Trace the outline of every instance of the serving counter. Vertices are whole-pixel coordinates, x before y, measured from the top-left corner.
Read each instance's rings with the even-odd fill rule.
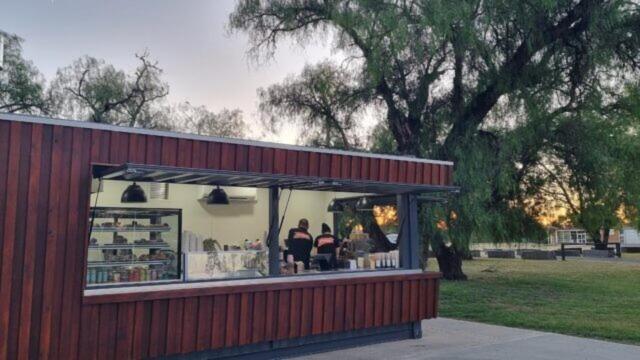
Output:
[[[390,270],[379,272],[364,272],[211,282],[159,285],[150,287],[85,290],[82,305],[81,328],[88,330],[81,333],[79,358],[94,358],[101,354],[109,358],[139,358],[187,354],[196,358],[207,358],[260,352],[265,358],[321,349],[328,349],[380,341],[420,336],[420,320],[436,317],[438,303],[439,273],[410,270]]]

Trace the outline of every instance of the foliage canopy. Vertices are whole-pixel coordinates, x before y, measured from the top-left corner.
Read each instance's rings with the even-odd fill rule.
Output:
[[[462,192],[445,206],[434,205],[429,213],[447,221],[446,234],[433,224],[425,227],[437,254],[450,243],[454,255],[462,253],[473,240],[519,240],[543,236],[535,218],[543,207],[535,196],[551,179],[542,169],[551,158],[558,159],[571,174],[579,172],[566,156],[558,156],[554,149],[573,150],[564,144],[563,124],[577,118],[591,124],[593,117],[583,117],[585,109],[597,115],[624,96],[623,86],[633,84],[638,74],[640,38],[640,13],[638,2],[618,0],[563,0],[559,1],[469,0],[455,2],[436,0],[335,1],[327,0],[241,0],[230,18],[230,29],[247,33],[251,42],[250,52],[257,57],[270,56],[283,40],[294,39],[304,46],[309,39],[333,36],[335,48],[349,58],[348,63],[335,66],[337,71],[346,66],[357,84],[349,83],[350,89],[373,95],[359,98],[363,106],[382,106],[380,120],[383,124],[375,137],[395,146],[394,152],[456,161],[455,180]],[[311,111],[317,122],[327,121],[326,116],[300,101],[295,111],[308,119]],[[339,88],[345,82],[336,77],[331,88]],[[289,80],[279,86],[289,90],[296,81]],[[383,136],[385,127],[393,135],[393,142]],[[572,134],[593,136],[588,130]],[[637,136],[631,136],[628,141],[637,141]],[[594,149],[583,146],[587,153]]]

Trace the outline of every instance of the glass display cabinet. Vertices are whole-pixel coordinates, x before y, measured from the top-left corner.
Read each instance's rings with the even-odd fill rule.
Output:
[[[246,250],[229,250],[225,251],[215,249],[211,251],[193,252],[185,253],[185,281],[209,280],[237,278],[250,278],[268,276],[268,253],[266,249]]]
[[[123,208],[125,207],[97,207],[91,209],[89,221],[91,230],[89,239],[86,283],[88,288],[115,285],[133,285],[179,281],[181,277],[181,233],[182,209]]]

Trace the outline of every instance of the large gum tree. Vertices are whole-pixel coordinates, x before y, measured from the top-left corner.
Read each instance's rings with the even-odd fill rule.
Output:
[[[456,161],[454,178],[462,192],[447,203],[423,208],[425,242],[429,240],[445,279],[465,279],[460,262],[470,242],[478,240],[511,241],[534,238],[542,232],[534,220],[540,208],[534,196],[547,179],[541,170],[552,142],[562,142],[556,133],[559,121],[579,112],[586,103],[593,104],[593,97],[602,99],[602,107],[616,99],[623,84],[634,81],[639,65],[640,19],[637,1],[559,0],[463,0],[454,2],[442,0],[270,0],[240,0],[230,18],[230,30],[247,33],[251,43],[250,53],[257,57],[272,56],[276,47],[286,41],[295,40],[303,47],[313,39],[334,38],[333,45],[348,60],[334,66],[337,74],[347,69],[351,74],[347,86],[325,86],[320,89],[349,88],[356,94],[366,94],[359,98],[345,97],[349,102],[360,101],[357,107],[370,106],[380,109],[381,127],[392,135],[395,153]],[[319,122],[338,126],[346,121],[330,121],[317,113]],[[336,98],[336,111],[322,111],[338,115],[342,106]],[[312,108],[300,104],[307,119]],[[326,81],[339,81],[343,76],[328,76]],[[278,99],[268,97],[262,100],[277,103]]]

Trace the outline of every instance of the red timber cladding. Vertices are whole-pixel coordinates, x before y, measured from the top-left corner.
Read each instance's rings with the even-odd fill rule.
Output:
[[[242,171],[441,185],[452,185],[452,166],[407,160],[403,161],[345,154],[335,154],[198,140],[56,125],[0,120],[0,193],[0,358],[54,358],[67,359],[91,357],[119,358],[130,357],[137,358],[256,342],[272,339],[352,329],[372,325],[398,323],[414,315],[416,310],[402,310],[404,306],[416,306],[409,299],[407,304],[401,303],[404,283],[393,281],[358,288],[350,284],[334,285],[327,284],[317,288],[283,289],[226,294],[187,296],[174,299],[161,298],[99,305],[82,305],[85,265],[88,211],[92,164],[121,164],[125,162]],[[418,308],[418,318],[435,315],[437,282],[428,281],[418,287],[432,310]],[[360,294],[383,293],[382,303],[378,298],[361,309],[356,307]],[[336,300],[334,308],[324,307],[320,299],[332,299]],[[201,317],[212,319],[209,325],[200,321]],[[319,317],[314,311],[319,309],[327,310]],[[380,314],[373,309],[393,309]],[[237,319],[239,326],[229,326]]]
[[[435,273],[410,274],[365,278],[326,280],[278,284],[264,284],[180,290],[132,295],[126,294],[86,298],[81,308],[81,333],[78,356],[83,359],[98,358],[114,359],[164,356],[278,340],[412,322],[437,317],[437,290],[439,286],[439,275]]]
[[[367,180],[395,183],[417,184],[452,186],[452,166],[445,164],[341,154],[329,154],[310,151],[262,147],[257,145],[234,144],[143,135],[94,130],[93,133],[101,134],[100,139],[92,146],[91,161],[95,163],[112,164],[120,164],[126,162],[155,164],[185,167],[203,168],[305,176],[315,176],[338,179]]]

